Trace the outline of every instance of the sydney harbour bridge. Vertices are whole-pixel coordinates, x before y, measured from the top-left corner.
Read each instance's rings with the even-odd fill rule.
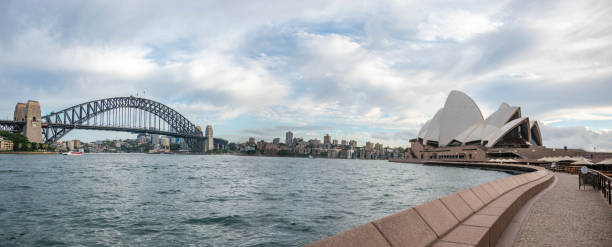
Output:
[[[203,152],[205,148],[205,142],[208,138],[204,136],[201,127],[195,125],[177,111],[161,103],[148,99],[130,96],[131,97],[118,97],[95,100],[69,107],[65,109],[42,116],[40,114],[40,105],[35,101],[30,101],[26,104],[21,103],[16,106],[14,120],[0,120],[0,130],[24,134],[30,141],[51,144],[59,140],[73,129],[98,130],[156,134],[183,138],[192,152]]]

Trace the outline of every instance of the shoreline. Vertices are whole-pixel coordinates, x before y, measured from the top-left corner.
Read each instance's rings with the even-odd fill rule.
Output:
[[[489,168],[515,170],[522,173],[471,187],[392,214],[316,241],[306,245],[307,247],[340,246],[402,246],[408,243],[417,246],[494,246],[519,209],[530,199],[548,187],[555,179],[554,174],[541,167],[530,165],[489,163],[481,162],[416,162],[408,160],[389,159],[389,162],[462,167],[481,169]]]
[[[0,154],[24,154],[41,155],[59,154],[61,153],[59,152],[38,152],[20,151],[12,151],[8,152],[0,152]]]

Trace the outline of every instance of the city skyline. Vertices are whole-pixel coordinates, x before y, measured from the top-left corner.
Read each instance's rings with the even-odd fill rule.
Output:
[[[306,139],[317,138],[329,133],[339,139],[354,139],[361,143],[370,141],[405,147],[453,89],[464,91],[473,97],[485,115],[492,113],[500,102],[523,106],[525,114],[541,120],[544,145],[552,147],[571,147],[602,151],[612,151],[612,101],[610,48],[611,16],[603,14],[610,4],[604,1],[536,3],[518,1],[474,4],[408,3],[385,2],[356,4],[352,2],[318,3],[268,2],[270,6],[260,6],[255,3],[219,4],[212,2],[174,4],[130,2],[121,7],[103,2],[64,3],[48,2],[7,1],[0,4],[4,12],[0,26],[0,64],[0,119],[11,116],[15,104],[30,99],[39,101],[44,113],[94,99],[115,96],[141,95],[169,105],[197,124],[215,126],[215,136],[242,143],[252,136],[261,139],[283,138],[286,130]],[[74,131],[64,138],[90,140],[112,138],[133,138],[128,134],[92,131]]]

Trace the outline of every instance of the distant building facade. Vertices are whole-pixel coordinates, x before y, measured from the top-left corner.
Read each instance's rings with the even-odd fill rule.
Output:
[[[9,151],[13,150],[13,145],[14,145],[13,141],[6,139],[2,137],[0,137],[0,151]]]
[[[285,144],[287,145],[291,145],[293,142],[293,133],[291,131],[287,131],[289,132],[286,132],[286,137]]]
[[[324,137],[324,140],[323,144],[326,145],[331,144],[331,136],[330,134],[326,134]]]

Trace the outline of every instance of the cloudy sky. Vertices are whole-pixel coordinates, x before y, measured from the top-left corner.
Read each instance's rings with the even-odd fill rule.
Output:
[[[33,99],[41,101],[43,112],[56,111],[91,99],[139,94],[171,106],[199,125],[212,124],[216,135],[234,141],[245,141],[249,136],[269,140],[291,129],[297,136],[321,139],[326,132],[339,139],[357,139],[360,145],[368,140],[392,146],[406,146],[419,129],[442,105],[450,90],[461,90],[473,98],[486,116],[494,111],[501,102],[521,106],[525,116],[542,121],[544,144],[553,147],[563,146],[612,151],[612,1],[597,1],[260,1],[21,1],[0,1],[0,118],[11,117],[15,103]],[[127,134],[93,132],[74,132],[68,137],[86,140],[122,137]]]

